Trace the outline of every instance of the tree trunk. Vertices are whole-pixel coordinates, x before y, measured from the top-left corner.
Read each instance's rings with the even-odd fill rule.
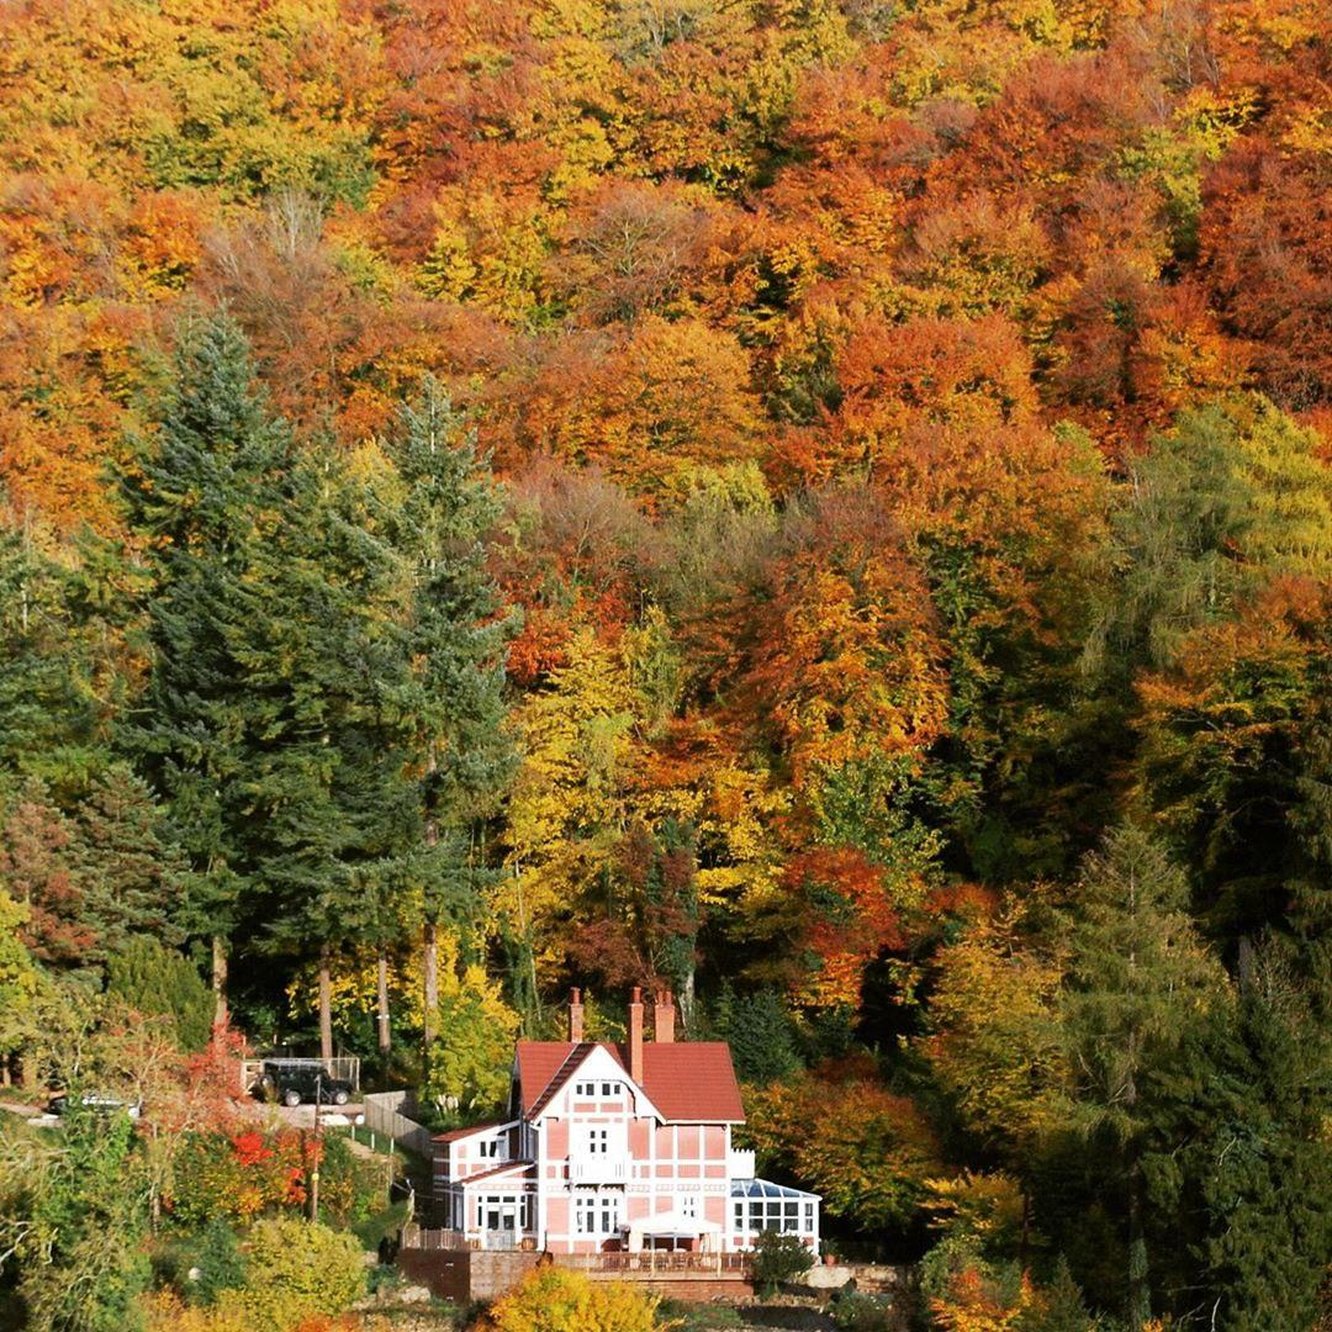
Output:
[[[318,982],[319,986],[319,1017],[321,1057],[326,1063],[333,1058],[332,1022],[331,1017],[331,977],[329,951],[326,945],[321,950]]]
[[[1151,1304],[1146,1243],[1142,1223],[1142,1181],[1140,1169],[1136,1160],[1130,1174],[1128,1209],[1129,1217],[1128,1290],[1128,1332],[1141,1332],[1151,1317]]]
[[[388,962],[385,948],[381,945],[378,952],[377,965],[378,1006],[377,1023],[378,1050],[386,1067],[391,1047],[391,1035],[388,990]]]
[[[424,1024],[423,1039],[427,1051],[437,1034],[437,1014],[439,997],[438,980],[438,948],[437,925],[431,921],[426,921],[423,930]]]
[[[212,986],[215,1004],[213,1023],[214,1031],[219,1032],[226,1027],[228,1020],[228,1010],[226,992],[228,976],[228,960],[224,938],[215,933],[212,937]]]

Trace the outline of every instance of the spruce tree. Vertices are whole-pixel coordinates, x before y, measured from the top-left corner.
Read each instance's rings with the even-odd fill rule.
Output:
[[[8,511],[0,489],[0,774],[23,772],[54,778],[88,769],[99,718],[84,643],[71,610],[67,571],[39,549],[30,531]]]
[[[154,434],[135,440],[120,477],[128,518],[153,579],[143,612],[150,673],[143,694],[125,719],[121,737],[169,808],[172,831],[189,862],[188,899],[182,918],[190,931],[212,938],[214,988],[219,1020],[225,1013],[227,941],[238,925],[242,891],[251,870],[247,853],[251,830],[250,767],[263,705],[247,659],[254,625],[272,610],[255,575],[262,554],[286,523],[281,485],[292,451],[289,433],[254,390],[246,340],[229,317],[215,316],[185,325],[177,351],[174,376]]]
[[[267,590],[265,613],[254,625],[245,663],[264,703],[247,786],[255,809],[262,814],[248,851],[263,898],[254,910],[269,944],[297,957],[315,947],[319,965],[321,1046],[325,1057],[331,1055],[330,970],[333,956],[344,946],[380,937],[386,914],[386,898],[420,837],[406,728],[399,715],[399,701],[409,686],[408,635],[398,619],[398,563],[392,549],[375,533],[376,516],[365,511],[365,493],[330,459],[302,453],[289,468],[286,528],[257,562],[256,575]]]
[[[440,387],[427,379],[418,400],[403,408],[391,453],[407,492],[392,534],[408,578],[405,612],[412,664],[411,686],[401,701],[419,771],[418,795],[425,840],[407,869],[417,906],[423,957],[426,1049],[433,1038],[439,996],[437,931],[443,921],[469,924],[475,917],[485,870],[475,842],[478,824],[492,812],[516,765],[512,740],[504,728],[504,648],[515,627],[512,617],[501,614],[501,597],[487,566],[485,540],[501,514],[501,497],[476,453],[474,439]]]
[[[1137,1332],[1151,1316],[1151,1285],[1143,1160],[1153,1108],[1145,1092],[1152,1071],[1168,1064],[1189,1034],[1225,999],[1225,974],[1203,945],[1186,910],[1188,883],[1185,875],[1148,833],[1127,824],[1108,835],[1103,850],[1087,858],[1068,932],[1069,980],[1061,1001],[1060,1025],[1077,1081],[1070,1089],[1069,1122],[1087,1141],[1096,1143],[1125,1199],[1128,1264],[1125,1286],[1126,1316],[1130,1332]]]
[[[1174,1239],[1188,1238],[1194,1264],[1190,1285],[1207,1293],[1207,1321],[1225,1332],[1300,1332],[1316,1324],[1320,1288],[1332,1257],[1332,1162],[1325,1145],[1326,1110],[1332,1090],[1332,1041],[1327,1036],[1326,977],[1320,981],[1299,946],[1274,937],[1244,958],[1234,1018],[1218,1026],[1207,1044],[1167,1074],[1175,1113],[1158,1128],[1154,1174],[1177,1185],[1176,1215],[1196,1218],[1191,1234],[1176,1224]]]

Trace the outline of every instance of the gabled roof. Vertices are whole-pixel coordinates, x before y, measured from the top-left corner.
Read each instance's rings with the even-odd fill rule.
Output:
[[[724,1042],[645,1043],[643,1050],[644,1072],[642,1090],[668,1122],[743,1122],[744,1113],[728,1047]],[[627,1074],[629,1061],[626,1049],[609,1044],[519,1041],[516,1050],[517,1075],[521,1090],[521,1111],[529,1119],[540,1113],[595,1049],[605,1049]]]
[[[433,1135],[433,1141],[449,1143],[473,1136],[489,1132],[506,1126],[513,1121],[502,1123],[497,1121],[457,1129]]]
[[[540,1112],[592,1052],[599,1048],[605,1049],[618,1060],[618,1053],[609,1045],[598,1046],[595,1042],[521,1042],[517,1044],[518,1075],[522,1089],[523,1112],[529,1119]],[[527,1060],[523,1058],[525,1046],[527,1050]]]

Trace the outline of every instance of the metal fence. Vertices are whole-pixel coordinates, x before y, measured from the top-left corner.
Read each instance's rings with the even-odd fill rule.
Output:
[[[355,1091],[360,1092],[360,1058],[351,1056],[337,1056],[328,1060],[297,1058],[272,1055],[265,1058],[243,1059],[240,1063],[241,1090],[245,1095],[254,1094],[260,1087],[264,1063],[270,1060],[288,1065],[302,1065],[325,1070],[330,1077],[349,1082]]]
[[[432,1136],[429,1130],[403,1112],[415,1108],[408,1091],[367,1094],[364,1098],[364,1125],[374,1132],[390,1138],[398,1144],[429,1160],[432,1155]]]

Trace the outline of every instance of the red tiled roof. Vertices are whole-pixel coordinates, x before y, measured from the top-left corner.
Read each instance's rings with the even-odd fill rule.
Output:
[[[519,1161],[495,1167],[486,1171],[463,1177],[456,1182],[467,1188],[479,1182],[494,1180],[497,1177],[517,1171],[522,1171],[525,1175],[533,1169],[533,1162]]]
[[[666,1119],[677,1122],[742,1122],[745,1117],[728,1045],[723,1042],[649,1042],[644,1045],[644,1090]]]
[[[521,1106],[523,1114],[530,1118],[550,1096],[556,1093],[581,1059],[575,1061],[570,1058],[582,1051],[589,1053],[597,1047],[597,1043],[519,1041],[516,1046],[517,1074],[521,1088]],[[619,1061],[620,1057],[615,1047],[608,1044],[601,1046]]]
[[[457,1129],[434,1135],[432,1141],[450,1143],[470,1136],[501,1127],[501,1123],[497,1122],[487,1123]]]
[[[672,1122],[742,1122],[744,1113],[728,1047],[724,1042],[689,1042],[667,1043],[645,1042],[643,1090],[666,1119]],[[597,1045],[589,1043],[519,1041],[516,1049],[523,1113],[530,1117],[542,1108]],[[625,1047],[602,1045],[627,1072],[629,1060]]]

